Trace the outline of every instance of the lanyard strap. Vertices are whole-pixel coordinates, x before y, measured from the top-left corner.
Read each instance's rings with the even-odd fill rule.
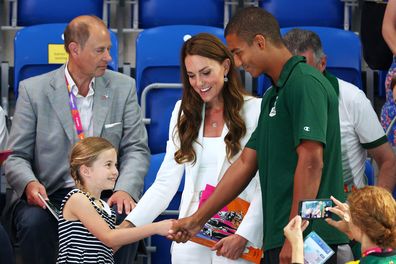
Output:
[[[362,254],[363,257],[365,257],[373,253],[377,253],[390,252],[392,251],[392,248],[389,248],[383,249],[379,247],[376,247],[372,248],[365,250]]]
[[[84,133],[82,125],[81,120],[78,109],[76,103],[76,98],[74,94],[72,93],[71,88],[68,81],[66,75],[65,77],[66,83],[69,95],[69,103],[72,116],[76,129],[77,135],[80,140],[83,139],[84,139]]]

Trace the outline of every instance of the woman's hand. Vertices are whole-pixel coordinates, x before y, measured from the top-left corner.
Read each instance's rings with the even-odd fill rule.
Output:
[[[290,221],[284,228],[284,234],[286,238],[290,241],[291,245],[294,245],[298,243],[303,242],[303,237],[302,233],[306,228],[309,224],[309,222],[304,220],[305,221],[302,221],[301,216],[297,215],[292,219]]]
[[[335,207],[329,207],[328,210],[341,218],[341,220],[336,221],[330,218],[326,218],[325,221],[332,226],[336,228],[347,235],[350,239],[353,239],[352,233],[350,229],[349,223],[351,220],[349,209],[349,205],[347,203],[343,203],[338,200],[332,196],[330,197],[336,205]]]
[[[287,250],[285,251],[290,251],[290,244],[291,246],[291,259],[286,259],[287,262],[298,263],[304,263],[303,250],[303,232],[310,223],[307,221],[302,221],[301,216],[297,215],[292,219],[290,221],[284,228],[284,234],[289,242],[285,241],[282,251]],[[279,256],[282,257],[282,254]]]

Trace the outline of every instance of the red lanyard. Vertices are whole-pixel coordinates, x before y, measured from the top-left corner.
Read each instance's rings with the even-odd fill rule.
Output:
[[[362,256],[365,257],[373,253],[377,253],[390,252],[392,251],[392,248],[389,248],[383,249],[379,247],[374,247],[376,248],[372,248],[365,250],[362,254]]]
[[[71,88],[68,81],[66,75],[65,77],[66,83],[69,95],[69,103],[73,120],[75,124],[77,135],[80,140],[84,138],[84,133],[82,125],[81,120],[78,109],[76,103],[76,98],[74,94],[72,93]]]

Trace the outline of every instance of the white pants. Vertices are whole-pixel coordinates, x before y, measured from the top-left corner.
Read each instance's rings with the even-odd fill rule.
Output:
[[[217,256],[215,251],[210,250],[210,248],[201,245],[193,242],[189,241],[185,243],[180,243],[178,244],[173,241],[171,249],[171,254],[172,264],[223,264],[229,263],[236,264],[251,264],[251,262],[240,258],[237,260],[232,260],[221,256]]]

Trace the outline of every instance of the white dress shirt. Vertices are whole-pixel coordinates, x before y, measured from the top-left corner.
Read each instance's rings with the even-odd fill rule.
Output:
[[[80,117],[85,137],[93,137],[93,101],[94,91],[93,87],[95,78],[92,79],[89,85],[89,89],[88,93],[85,97],[79,94],[78,88],[71,76],[68,70],[66,64],[65,71],[65,75],[68,82],[71,88],[71,92],[73,93],[76,98],[76,105],[79,112]],[[65,188],[74,187],[75,185],[74,181],[70,176],[65,183]]]
[[[65,75],[69,84],[71,88],[72,93],[75,95],[77,108],[79,112],[80,117],[82,124],[85,137],[93,137],[93,99],[94,91],[93,87],[95,78],[92,79],[89,85],[89,89],[88,93],[85,97],[79,94],[78,88],[68,71],[67,67],[65,67]]]

